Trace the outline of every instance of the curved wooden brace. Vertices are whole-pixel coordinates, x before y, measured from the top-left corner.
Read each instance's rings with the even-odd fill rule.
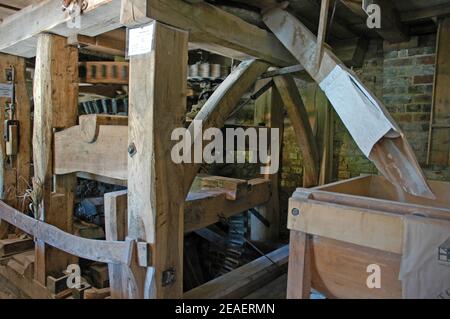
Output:
[[[203,127],[203,131],[211,127],[222,128],[229,115],[236,106],[242,96],[246,93],[259,77],[268,69],[269,65],[263,62],[255,60],[248,60],[241,63],[219,86],[208,100],[194,119],[196,121],[202,121]],[[185,195],[187,195],[194,179],[197,173],[200,168],[201,164],[188,164],[185,169],[184,188]],[[194,133],[194,123],[191,123],[188,130],[192,137],[191,144],[192,155],[193,153],[194,143],[196,139],[202,140],[202,136],[196,136]]]
[[[70,234],[61,230],[56,227],[28,216],[20,212],[9,206],[0,200],[0,218],[40,240],[58,249],[73,255],[87,259],[100,262],[116,264],[125,264],[129,265],[134,242],[129,240],[125,241],[107,241],[87,239]]]
[[[294,80],[291,76],[278,76],[274,78],[275,85],[281,96],[283,102],[286,109],[292,125],[294,129],[298,144],[304,161],[303,165],[304,169],[303,183],[305,187],[317,186],[318,182],[319,169],[318,167],[319,159],[317,147],[306,109]]]
[[[79,118],[80,127],[81,135],[86,143],[91,143],[95,142],[97,138],[99,133],[99,129],[101,125],[109,125],[128,126],[128,116],[120,116],[116,115],[112,116],[111,115],[95,114],[91,114],[89,115],[81,115]]]

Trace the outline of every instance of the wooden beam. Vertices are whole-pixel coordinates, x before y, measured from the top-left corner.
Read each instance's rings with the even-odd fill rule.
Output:
[[[28,238],[23,239],[19,238],[15,238],[13,239],[6,239],[0,240],[0,258],[10,255],[17,254],[22,252],[25,250],[29,250],[34,248],[34,243],[32,239]]]
[[[256,208],[260,215],[269,222],[270,226],[268,227],[252,214],[251,217],[251,240],[256,241],[262,241],[277,242],[279,235],[280,214],[279,207],[279,193],[278,189],[280,180],[279,176],[281,169],[273,174],[263,174],[264,179],[271,183],[272,191],[272,195],[270,199],[265,205],[261,205]],[[278,156],[278,163],[282,163],[281,154],[281,149],[283,137],[284,125],[284,114],[282,106],[282,101],[279,92],[275,88],[271,88],[267,91],[255,101],[255,112],[254,123],[256,126],[261,125],[279,130],[279,138],[280,152],[276,153],[275,150],[271,150],[270,157],[274,159]],[[271,79],[257,81],[255,88],[255,93],[266,85]]]
[[[441,17],[450,15],[450,4],[445,3],[445,4],[438,5],[421,9],[410,10],[401,12],[400,14],[402,22],[415,22],[429,19],[437,17]]]
[[[289,248],[290,252],[289,257],[288,274],[287,297],[289,299],[309,299],[311,292],[311,258],[310,235],[302,232],[290,230],[290,241]]]
[[[332,170],[333,172],[333,157],[334,135],[334,112],[328,100],[326,102],[319,105],[318,104],[317,117],[318,126],[317,131],[317,139],[320,146],[319,150],[320,156],[319,185],[324,185],[330,183],[333,177]]]
[[[185,233],[194,231],[208,226],[220,221],[220,217],[227,218],[240,213],[254,207],[265,203],[271,199],[270,184],[267,180],[261,179],[255,179],[248,182],[250,188],[245,196],[239,197],[235,200],[227,200],[225,191],[220,189],[210,190],[203,190],[189,193],[186,200],[185,207],[185,216],[184,221]]]
[[[0,24],[0,51],[25,57],[33,57],[36,53],[36,44],[37,36],[43,32],[49,31],[62,36],[68,37],[76,33],[88,36],[96,36],[100,34],[120,27],[119,21],[120,0],[90,0],[87,7],[84,11],[82,18],[81,29],[71,28],[64,24],[71,20],[68,10],[63,11],[61,1],[47,0],[31,5],[4,19]]]
[[[30,184],[31,166],[31,110],[29,97],[26,84],[26,63],[25,59],[10,55],[0,54],[0,82],[7,83],[7,69],[14,68],[15,79],[14,80],[15,99],[14,103],[15,107],[14,115],[10,118],[7,117],[7,112],[0,112],[0,123],[4,123],[6,119],[11,119],[19,121],[19,135],[16,141],[18,146],[18,151],[16,156],[7,156],[6,153],[5,143],[1,143],[0,152],[1,163],[0,168],[0,198],[15,208],[24,211],[28,202],[19,198],[24,195]],[[6,237],[8,230],[7,224],[0,222],[0,239]],[[10,98],[0,97],[0,105],[5,105],[10,102]],[[4,124],[0,128],[0,136],[3,136]]]
[[[34,127],[33,138],[34,180],[33,185],[34,191],[43,194],[36,200],[35,213],[39,219],[70,233],[72,229],[72,220],[76,179],[75,175],[70,175],[57,177],[53,186],[52,149],[53,129],[72,127],[76,122],[77,116],[78,80],[78,53],[75,48],[67,46],[65,38],[47,34],[40,34],[38,41],[38,45],[34,83]],[[48,274],[63,271],[74,258],[51,247],[46,247],[44,243],[36,241],[36,268],[35,272],[36,280],[44,285]]]
[[[55,153],[54,168],[55,174],[59,175],[80,172],[84,172],[97,175],[124,181],[127,179],[127,165],[128,161],[126,152],[128,143],[128,117],[124,116],[92,115],[84,115],[80,117],[80,125],[71,127],[60,132],[55,133]],[[122,151],[116,152],[112,152],[113,149]]]
[[[450,111],[450,93],[446,86],[450,80],[450,62],[448,58],[448,53],[450,49],[450,18],[446,18],[440,22],[437,39],[436,68],[434,79],[434,83],[432,109],[430,120],[429,138],[428,149],[427,163],[447,166],[450,162],[450,127],[445,127],[449,124],[448,119],[448,115]]]
[[[300,198],[296,199],[296,197],[301,196],[299,191],[290,201],[289,206],[289,212],[296,209],[302,213],[298,215],[289,214],[288,221],[288,227],[289,229],[351,243],[385,251],[401,254],[403,247],[403,222],[401,215],[389,214],[375,211],[349,207],[340,207],[337,205],[320,203],[312,201],[305,202]]]
[[[153,267],[141,269],[141,273],[137,278],[138,287],[133,290],[132,297],[143,298],[182,298],[183,268],[183,216],[185,196],[183,180],[184,174],[183,165],[175,164],[170,157],[171,149],[175,144],[171,139],[172,130],[182,127],[186,106],[186,85],[188,57],[188,34],[154,21],[152,36],[140,41],[154,41],[151,52],[130,57],[129,127],[128,189],[130,195],[128,199],[128,236],[157,246],[153,255]]]
[[[125,240],[128,226],[127,225],[127,190],[123,191],[104,194],[104,198],[105,226],[106,240],[113,241],[121,241]],[[126,295],[122,293],[126,290],[126,271],[122,265],[116,264],[108,264],[109,280],[111,291],[111,298],[116,299],[125,299]]]
[[[84,36],[85,35],[76,34],[68,38],[68,43],[72,45],[78,45],[84,49],[95,52],[117,56],[125,56],[126,44],[126,31],[123,29],[117,29],[94,37]]]
[[[325,44],[327,32],[328,19],[328,15],[330,0],[322,0],[321,2],[321,6],[319,19],[319,23],[317,39],[317,47],[315,59],[315,66],[317,70],[320,66],[321,62],[323,53],[323,49]]]
[[[276,250],[249,263],[234,270],[203,285],[186,292],[183,297],[185,299],[239,299],[244,297],[273,280],[279,276],[286,272],[289,253],[288,246],[284,246]]]
[[[88,239],[73,235],[62,230],[54,226],[28,216],[19,212],[13,208],[0,201],[0,216],[23,231],[34,237],[38,241],[44,242],[69,254],[91,260],[106,263],[122,264],[127,265],[131,263],[129,256],[133,254],[134,242],[129,240],[125,241],[109,241]],[[63,273],[54,271],[54,273]]]
[[[319,169],[318,171],[319,160],[318,151],[306,109],[297,87],[293,78],[289,76],[274,77],[275,84],[280,94],[295,132],[295,133],[300,150],[302,153],[304,171],[303,172],[303,183],[304,187],[316,186],[318,183]]]
[[[296,64],[295,60],[291,55],[272,34],[214,6],[204,2],[191,4],[181,0],[123,0],[128,3],[128,7],[133,6],[136,10],[127,10],[134,13],[122,15],[122,24],[136,19],[136,11],[139,16],[143,16],[189,31],[189,41],[210,51],[241,60],[253,57],[278,66],[287,66]]]

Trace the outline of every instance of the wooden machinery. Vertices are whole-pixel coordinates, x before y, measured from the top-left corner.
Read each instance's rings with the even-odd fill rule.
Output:
[[[435,200],[412,196],[396,188],[381,176],[363,176],[348,180],[310,189],[298,189],[290,199],[289,208],[288,227],[291,231],[288,284],[288,298],[309,298],[311,287],[331,298],[383,298],[396,299],[402,297],[402,286],[399,276],[404,243],[404,217],[415,214],[426,219],[450,221],[450,203],[448,195],[449,184],[444,182],[430,182],[431,187],[436,196]],[[367,267],[373,264],[381,266],[382,284],[380,289],[371,289],[367,284]],[[436,249],[436,259],[439,254]]]

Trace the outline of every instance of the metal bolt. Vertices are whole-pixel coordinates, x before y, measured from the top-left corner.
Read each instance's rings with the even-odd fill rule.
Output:
[[[176,278],[175,274],[175,270],[174,268],[170,268],[170,269],[163,271],[162,276],[162,286],[165,287],[170,285],[174,283]]]
[[[136,147],[134,143],[130,143],[132,144],[129,144],[128,149],[128,154],[131,156],[129,157],[133,157],[137,152],[137,151]]]
[[[298,208],[294,208],[291,210],[291,214],[294,216],[298,216],[300,213],[299,209]]]

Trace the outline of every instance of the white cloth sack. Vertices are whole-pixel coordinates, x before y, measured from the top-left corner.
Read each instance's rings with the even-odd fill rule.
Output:
[[[331,73],[319,84],[355,141],[366,157],[368,157],[373,147],[381,138],[385,136],[394,138],[400,136],[400,130],[382,105],[356,77],[352,75],[350,70],[338,64]]]
[[[450,299],[450,262],[439,261],[439,248],[450,238],[450,221],[433,219],[410,215],[404,217],[404,234],[403,253],[399,278],[402,282],[403,294],[403,298],[414,299]]]

